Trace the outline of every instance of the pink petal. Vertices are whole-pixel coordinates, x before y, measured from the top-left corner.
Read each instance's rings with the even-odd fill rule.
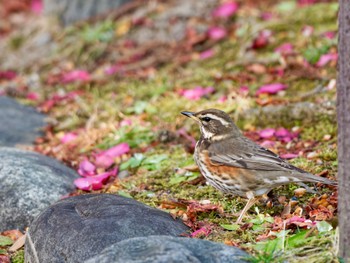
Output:
[[[212,87],[208,87],[204,88],[199,86],[193,89],[189,89],[180,91],[180,95],[181,95],[188,99],[193,100],[198,100],[202,97],[206,95],[210,94],[214,92],[214,88]]]
[[[77,134],[70,132],[66,133],[65,134],[61,139],[60,138],[61,143],[66,144],[64,143],[68,143],[74,140],[78,137]]]
[[[227,96],[224,95],[220,97],[217,101],[221,103],[225,102],[227,100]]]
[[[17,74],[16,72],[11,70],[6,70],[8,71],[0,71],[0,80],[3,79],[7,80],[11,80],[15,78],[16,78]]]
[[[317,67],[322,67],[329,63],[331,61],[337,61],[338,58],[338,54],[336,53],[327,53],[329,54],[325,54],[321,56],[319,60],[316,64]]]
[[[299,156],[298,154],[288,153],[286,154],[284,154],[280,155],[281,158],[286,159],[293,159]]]
[[[83,178],[79,178],[74,181],[75,186],[79,189],[87,191],[96,190],[98,190],[102,188],[104,183],[110,178],[108,177],[115,176],[117,173],[117,169],[112,169],[114,170],[110,171],[94,176],[87,177]]]
[[[86,159],[81,162],[80,162],[78,171],[79,175],[83,176],[83,177],[87,176],[91,176],[95,174],[95,172],[96,168],[94,164],[93,164],[88,160]]]
[[[69,83],[77,81],[89,81],[91,78],[90,74],[86,71],[82,70],[75,70],[68,72],[62,75],[63,80],[62,78],[62,83]]]
[[[258,132],[258,134],[261,138],[266,139],[268,139],[274,136],[276,130],[272,128],[269,128],[262,130]]]
[[[273,14],[268,12],[264,12],[261,16],[261,19],[265,21],[267,21],[271,20],[274,16]]]
[[[121,127],[125,126],[129,126],[132,125],[132,120],[130,119],[125,119],[121,121],[120,124]]]
[[[114,65],[107,67],[104,71],[106,75],[112,75],[118,72],[122,69],[122,66],[119,64],[115,64],[117,65]]]
[[[225,18],[229,17],[233,15],[237,12],[238,8],[238,4],[235,2],[227,2],[225,3],[224,3],[215,9],[214,8],[213,14],[212,12],[213,17],[218,17]]]
[[[302,28],[302,32],[303,36],[308,37],[309,37],[313,34],[314,30],[315,29],[311,26],[307,25]]]
[[[264,147],[265,148],[270,148],[274,147],[275,143],[274,141],[268,140],[264,140],[261,144],[260,142],[260,146]]]
[[[283,128],[280,128],[276,130],[275,135],[278,137],[282,137],[291,136],[291,134],[287,129]]]
[[[43,5],[42,0],[32,0],[31,3],[31,9],[34,13],[38,14],[38,15],[42,13],[43,9]]]
[[[316,3],[318,1],[316,0],[298,0],[298,4],[301,6],[311,5]]]
[[[241,86],[239,89],[239,93],[244,94],[242,95],[247,95],[249,92],[249,87],[245,86]]]
[[[285,43],[276,48],[275,49],[274,51],[277,53],[285,54],[289,54],[293,52],[293,45],[290,43]]]
[[[191,234],[191,237],[195,237],[199,235],[202,236],[202,235],[207,236],[211,233],[211,229],[210,229],[206,227],[203,227],[195,231]]]
[[[225,29],[221,27],[212,27],[210,28],[209,28],[207,33],[208,33],[209,38],[213,40],[220,40],[226,37],[227,36],[227,32],[226,29]]]
[[[286,85],[279,83],[272,83],[274,84],[269,84],[261,86],[257,91],[256,94],[257,95],[265,93],[268,94],[274,94],[278,93],[278,92],[286,89],[287,87]]]
[[[115,158],[112,157],[104,154],[100,154],[102,155],[97,155],[95,159],[95,163],[97,167],[106,168],[110,167],[111,166],[115,163]]]
[[[206,59],[212,57],[214,55],[214,51],[212,49],[208,49],[208,50],[201,52],[199,56],[200,56],[200,59]]]
[[[34,92],[29,92],[26,97],[28,100],[36,101],[39,100],[40,97],[38,93]]]
[[[107,150],[101,152],[96,155],[95,163],[97,167],[107,168],[111,166],[114,162],[116,157],[118,157],[130,151],[130,148],[128,144],[126,143],[121,143]]]
[[[130,147],[128,143],[121,143],[115,146],[110,148],[103,153],[107,155],[113,157],[115,157],[114,158],[122,155],[130,151]]]
[[[328,31],[328,32],[323,33],[323,36],[328,39],[334,39],[336,35],[336,32],[332,31]]]
[[[254,40],[252,46],[253,49],[257,49],[265,47],[270,41],[271,35],[272,37],[272,32],[269,30],[261,30],[258,35]]]

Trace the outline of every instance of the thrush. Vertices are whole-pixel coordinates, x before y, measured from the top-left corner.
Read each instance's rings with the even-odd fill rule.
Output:
[[[272,189],[284,184],[308,182],[317,183],[321,183],[329,185],[337,185],[337,183],[328,179],[314,175],[292,165],[271,151],[262,147],[244,136],[229,116],[223,111],[215,109],[202,110],[204,111],[195,112],[183,111],[182,114],[196,121],[200,125],[201,136],[196,145],[194,154],[194,158],[201,172],[209,184],[221,191],[225,193],[243,197],[249,200],[241,212],[236,222],[240,224],[244,215],[258,200],[261,196],[265,195]]]

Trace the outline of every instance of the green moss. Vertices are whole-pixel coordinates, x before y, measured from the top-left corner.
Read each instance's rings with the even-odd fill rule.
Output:
[[[24,251],[23,249],[18,251],[11,257],[11,263],[24,263]]]
[[[325,135],[330,135],[334,138],[336,136],[337,132],[337,126],[335,116],[327,116],[323,115],[325,116],[321,116],[311,125],[312,124],[303,127],[303,129],[301,133],[301,139],[304,140],[311,140],[322,141]]]

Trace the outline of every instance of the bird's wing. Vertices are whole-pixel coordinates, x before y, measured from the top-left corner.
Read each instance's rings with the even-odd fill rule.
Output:
[[[272,176],[272,179],[276,179],[276,171],[281,177],[280,179],[292,176],[294,182],[312,182],[316,183],[319,182],[331,185],[337,185],[337,182],[311,174],[290,164],[281,158],[276,154],[260,146],[246,138],[242,138],[241,141],[237,140],[232,140],[229,142],[211,144],[209,148],[209,158],[213,165],[226,165],[234,167],[255,170],[266,171],[262,174],[267,177]],[[232,149],[228,152],[223,150],[229,147]],[[290,181],[288,178],[287,181],[283,181],[283,184]]]
[[[229,152],[221,150],[225,147],[227,150],[228,144],[224,145],[219,143],[211,145],[209,151],[209,156],[212,163],[216,165],[226,165],[241,168],[257,170],[274,171],[287,171],[285,170],[293,171],[301,173],[308,173],[290,164],[281,158],[276,154],[256,144],[248,139],[243,140],[239,141],[230,141],[230,150]]]

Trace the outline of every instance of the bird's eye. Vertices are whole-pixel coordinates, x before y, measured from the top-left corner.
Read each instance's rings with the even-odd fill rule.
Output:
[[[212,119],[209,117],[203,117],[202,120],[206,122],[208,122]]]

